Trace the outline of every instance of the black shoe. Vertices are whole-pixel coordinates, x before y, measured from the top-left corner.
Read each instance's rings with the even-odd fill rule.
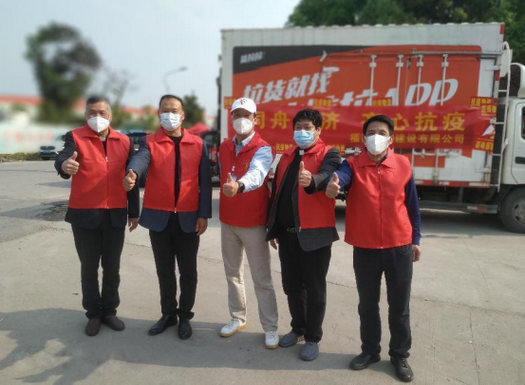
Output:
[[[176,316],[168,315],[163,315],[159,320],[158,322],[153,325],[150,329],[148,333],[150,335],[157,335],[162,333],[169,327],[173,326],[177,324],[177,318]]]
[[[184,319],[180,319],[180,321],[178,329],[178,335],[180,339],[184,340],[189,339],[192,335],[192,328],[190,323],[189,320]]]
[[[89,336],[95,336],[99,333],[101,326],[101,319],[99,318],[92,318],[94,319],[89,319],[85,329],[85,333]]]
[[[391,356],[390,361],[395,368],[396,374],[399,379],[404,382],[411,382],[413,379],[413,372],[408,364],[407,359],[403,357]]]
[[[126,328],[124,322],[114,315],[112,315],[110,316],[103,317],[101,321],[112,329],[116,331],[122,331]]]
[[[365,369],[370,365],[372,364],[380,361],[380,356],[379,354],[375,355],[371,355],[363,352],[357,356],[351,361],[349,366],[353,370],[361,370]]]

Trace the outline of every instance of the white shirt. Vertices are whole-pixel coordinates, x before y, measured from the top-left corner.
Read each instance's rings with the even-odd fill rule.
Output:
[[[251,160],[248,171],[237,181],[243,183],[245,187],[245,193],[261,187],[270,169],[270,167],[273,161],[273,155],[270,146],[265,146],[258,149]],[[235,151],[236,155],[250,142],[255,134],[255,130],[249,137],[245,139],[238,145],[236,141],[236,137],[232,140],[235,147]]]

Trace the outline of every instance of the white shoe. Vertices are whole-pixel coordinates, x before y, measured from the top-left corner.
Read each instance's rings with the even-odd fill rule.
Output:
[[[278,347],[279,345],[279,337],[277,331],[269,331],[265,333],[265,347],[268,349],[274,349]]]
[[[225,338],[228,337],[232,336],[246,327],[246,323],[238,319],[231,319],[229,323],[227,325],[223,326],[220,332],[220,336]]]

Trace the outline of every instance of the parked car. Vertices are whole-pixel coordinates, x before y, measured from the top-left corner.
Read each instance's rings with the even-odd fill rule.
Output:
[[[211,167],[212,176],[218,176],[218,131],[209,131],[200,135],[203,141],[207,148]]]
[[[39,152],[39,158],[42,160],[48,160],[55,159],[59,152],[64,148],[65,134],[59,135],[55,138],[54,144],[45,145],[41,146]]]
[[[143,131],[138,131],[134,130],[126,133],[128,137],[132,140],[132,143],[134,147],[135,155],[138,151],[140,146],[140,139],[146,136],[149,133],[147,133]],[[140,177],[139,182],[139,187],[145,187],[146,180],[147,176],[147,171]]]
[[[143,131],[131,131],[127,133],[127,136],[132,139],[132,142],[134,146],[135,152],[136,153],[137,153],[139,149],[139,145],[140,139],[147,135],[147,133]]]

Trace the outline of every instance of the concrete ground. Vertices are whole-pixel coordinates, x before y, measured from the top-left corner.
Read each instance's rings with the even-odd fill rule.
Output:
[[[91,338],[83,334],[86,320],[81,304],[79,266],[70,226],[63,221],[70,183],[58,178],[51,162],[0,163],[0,384],[36,383],[65,384],[319,384],[389,384],[398,382],[387,356],[389,334],[387,324],[383,322],[383,360],[360,372],[349,371],[348,363],[360,350],[356,287],[352,267],[352,248],[341,241],[334,243],[329,279],[328,304],[319,359],[308,363],[299,360],[300,346],[270,350],[264,349],[264,341],[248,267],[246,273],[249,313],[247,330],[227,339],[218,336],[221,326],[228,321],[227,291],[220,251],[220,231],[218,219],[218,190],[214,191],[214,217],[202,238],[198,257],[199,281],[194,322],[194,337],[180,342],[173,327],[160,336],[149,337],[147,331],[160,315],[158,284],[147,230],[140,228],[127,236],[121,263],[121,303],[119,314],[126,323],[126,331],[117,333],[104,326],[98,336]],[[411,306],[413,345],[409,361],[415,373],[414,384],[525,384],[525,296],[524,283],[525,236],[506,232],[496,217],[426,211],[423,215],[422,260],[415,265]],[[277,254],[272,250],[272,267],[279,307],[279,333],[288,332],[290,319],[282,287]],[[343,237],[344,206],[337,206],[338,229]],[[382,292],[382,319],[387,320],[386,297]]]

